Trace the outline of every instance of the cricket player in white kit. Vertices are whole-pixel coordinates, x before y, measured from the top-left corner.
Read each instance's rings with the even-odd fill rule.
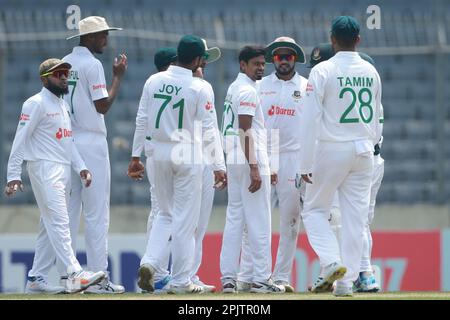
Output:
[[[106,138],[107,134],[104,117],[111,106],[117,94],[121,80],[127,68],[127,59],[125,55],[121,55],[113,64],[113,78],[111,88],[107,90],[103,67],[100,61],[94,57],[93,53],[101,54],[107,43],[108,31],[122,29],[109,27],[104,18],[95,16],[91,16],[79,21],[79,34],[69,38],[80,37],[79,46],[74,47],[72,53],[64,57],[63,60],[69,62],[72,66],[69,82],[70,93],[63,98],[68,102],[71,111],[74,139],[81,156],[91,171],[94,178],[90,189],[83,188],[81,184],[73,179],[69,209],[71,232],[73,236],[73,249],[77,248],[75,240],[79,229],[81,210],[84,214],[87,264],[89,270],[98,271],[107,271],[108,263],[108,234],[110,211],[110,181],[111,177],[108,147]],[[89,289],[86,293],[123,293],[125,290],[123,286],[113,284],[108,278],[98,285]]]
[[[262,78],[265,65],[264,48],[247,46],[241,50],[239,55],[240,71],[237,78],[229,87],[225,101],[222,130],[223,130],[228,176],[228,202],[225,227],[220,258],[221,279],[224,293],[237,293],[237,277],[244,225],[247,229],[249,245],[253,264],[253,274],[251,292],[260,293],[281,293],[285,291],[284,287],[274,284],[271,278],[271,219],[270,196],[270,172],[267,151],[267,136],[256,81]]]
[[[215,286],[206,284],[201,281],[197,273],[202,261],[202,242],[207,229],[208,224],[212,209],[214,196],[214,178],[212,160],[205,147],[203,157],[204,161],[202,189],[200,214],[195,236],[195,248],[194,261],[191,276],[191,280],[194,284],[202,286],[205,292],[211,292],[215,290]],[[136,128],[133,143],[133,152],[128,171],[128,175],[136,180],[142,179],[144,170],[144,166],[139,161],[145,141],[146,113],[146,105],[142,102],[139,106],[136,122]],[[221,53],[219,48],[215,47],[211,48],[207,48],[206,41],[202,39],[205,45],[205,58],[202,64],[194,73],[195,78],[208,88],[210,105],[207,113],[214,125],[217,134],[219,133],[214,103],[214,93],[212,87],[207,81],[203,80],[203,70],[207,64],[215,61],[220,58]],[[169,272],[171,268],[170,259],[170,242],[169,240],[167,251],[162,252],[161,261],[168,261],[169,269],[159,270],[157,269],[154,276],[154,288],[155,292],[162,293],[166,292],[168,288],[167,284],[170,280],[170,276]],[[176,48],[160,48],[155,55],[155,65],[159,71],[165,71],[172,64],[176,61],[177,52]],[[154,182],[151,182],[151,186],[150,190],[151,194],[152,209],[148,221],[147,234],[148,240],[153,222],[159,210],[154,190]],[[152,176],[154,172],[152,160],[146,152],[147,160],[147,173],[149,181],[153,181]],[[141,263],[145,264],[145,255]],[[154,230],[153,232],[160,232],[161,230]]]
[[[379,120],[381,113],[381,80],[375,68],[359,56],[355,49],[360,40],[358,23],[354,18],[347,16],[339,16],[332,21],[331,39],[336,55],[327,61],[321,63],[312,69],[309,77],[304,111],[302,119],[300,141],[302,147],[300,159],[302,177],[307,183],[304,206],[302,217],[309,241],[319,258],[322,269],[321,274],[312,286],[312,292],[321,292],[327,290],[334,281],[338,279],[334,292],[336,296],[348,296],[353,294],[353,283],[358,277],[362,251],[364,229],[368,219],[371,180],[373,168],[373,148],[382,135]],[[342,215],[341,249],[328,221],[329,214],[334,195],[338,189]]]
[[[370,226],[374,217],[376,198],[384,173],[384,160],[380,154],[382,139],[374,146],[374,164],[370,195],[370,201],[368,221],[364,232],[363,243],[363,253],[361,259],[361,265],[358,278],[354,284],[354,291],[361,292],[379,292],[380,286],[376,281],[371,263],[372,241]],[[310,62],[308,67],[313,67],[319,63],[327,60],[335,54],[333,47],[330,43],[322,43],[313,48],[311,55]],[[335,235],[340,241],[341,215],[338,194],[336,192],[330,212],[330,216],[329,221]],[[368,55],[359,51],[358,53],[361,57],[375,67],[375,61]],[[381,127],[384,121],[383,114],[380,120]]]
[[[150,238],[150,232],[170,232],[168,228],[164,230],[156,230],[152,228],[154,219],[158,216],[159,206],[156,197],[153,174],[154,174],[154,164],[151,157],[149,145],[150,141],[148,136],[146,136],[147,116],[145,101],[141,99],[136,118],[136,127],[133,140],[132,156],[128,168],[128,176],[134,180],[139,181],[143,179],[143,176],[146,166],[147,170],[147,175],[150,185],[150,192],[151,208],[147,223],[147,242]],[[170,239],[167,243],[167,251],[161,251],[162,256],[160,257],[161,265],[165,265],[163,261],[167,261],[165,269],[156,270],[154,277],[154,290],[157,291],[166,288],[171,278],[170,273],[171,265],[170,256]],[[166,71],[168,67],[176,62],[177,54],[177,49],[170,47],[164,47],[157,50],[154,56],[154,64],[158,72]],[[143,149],[146,157],[146,164],[145,168],[140,159],[141,156]],[[163,234],[160,238],[166,238]],[[147,290],[142,291],[147,293]]]
[[[276,261],[272,277],[276,284],[283,285],[287,292],[293,292],[294,288],[289,284],[296,247],[299,228],[301,204],[301,197],[300,186],[297,185],[299,174],[299,161],[300,151],[299,134],[301,111],[305,94],[307,79],[299,75],[295,70],[295,63],[305,63],[305,56],[303,50],[291,37],[280,37],[266,47],[266,62],[274,63],[275,71],[270,75],[263,78],[259,84],[261,106],[269,136],[268,142],[271,173],[277,173],[277,182],[272,187],[272,209],[278,198],[280,217],[280,237]]]
[[[205,58],[205,46],[202,40],[196,36],[188,35],[180,40],[177,50],[178,60],[177,65],[170,66],[168,70],[152,76],[146,81],[140,103],[146,107],[146,131],[151,142],[149,156],[153,159],[155,192],[159,208],[159,212],[151,228],[159,232],[150,232],[145,255],[141,261],[138,284],[143,290],[154,291],[154,276],[158,269],[167,267],[166,261],[161,265],[161,251],[167,251],[167,242],[172,236],[172,276],[168,293],[204,293],[203,287],[192,283],[191,274],[194,259],[195,233],[200,213],[200,203],[202,188],[203,153],[202,142],[202,134],[204,130],[211,131],[213,143],[218,149],[214,163],[215,182],[226,184],[225,168],[220,141],[214,133],[214,125],[207,113],[211,105],[209,90],[205,83],[193,77],[193,73],[202,63]],[[168,230],[163,238],[161,230]]]
[[[202,189],[200,213],[195,235],[195,246],[193,267],[191,273],[191,281],[195,284],[202,286],[205,292],[212,292],[216,290],[215,286],[206,284],[198,277],[198,272],[202,262],[202,242],[207,230],[208,225],[212,210],[214,197],[215,189],[222,189],[226,186],[218,186],[214,184],[214,159],[216,155],[205,145],[203,149],[203,168]],[[207,127],[212,123],[214,127],[214,131],[209,131],[208,127],[203,128],[204,133],[203,140],[221,139],[217,121],[214,92],[211,84],[203,79],[203,71],[207,65],[219,59],[221,55],[221,50],[217,47],[208,48],[206,41],[202,39],[205,46],[205,58],[202,64],[194,73],[194,77],[205,86],[208,88],[209,101],[211,102],[206,113],[210,120],[206,123]],[[223,154],[223,148],[221,147],[217,150]],[[215,137],[211,136],[211,133],[215,133]],[[225,171],[225,166],[220,168]]]
[[[27,161],[27,168],[35,197],[41,213],[38,236],[32,269],[28,273],[28,278],[25,293],[46,293],[50,294],[64,292],[66,288],[51,286],[47,281],[48,272],[54,263],[55,253],[68,275],[68,280],[72,285],[66,290],[71,293],[80,291],[100,282],[107,275],[101,271],[95,273],[83,271],[77,259],[71,246],[71,238],[67,205],[71,175],[71,166],[77,174],[76,179],[85,181],[85,188],[91,184],[91,175],[79,154],[73,141],[70,116],[67,104],[60,96],[68,92],[67,80],[71,64],[53,58],[45,61],[40,65],[39,72],[44,88],[37,94],[28,99],[23,105],[22,111],[8,162],[6,196],[13,196],[18,189],[22,190],[21,174],[23,161]]]
[[[291,271],[296,247],[299,228],[301,204],[301,196],[299,181],[299,154],[300,148],[299,139],[300,115],[306,88],[307,80],[295,71],[295,62],[305,63],[305,55],[302,48],[290,37],[279,37],[266,47],[265,63],[274,63],[275,72],[263,78],[259,83],[259,95],[266,128],[268,132],[268,148],[272,180],[271,201],[273,210],[278,199],[280,214],[280,237],[276,261],[272,277],[275,283],[284,287],[287,292],[294,292],[294,288],[290,283]],[[245,288],[250,289],[252,268],[251,260],[247,238],[244,238],[238,282],[238,290],[246,291]]]

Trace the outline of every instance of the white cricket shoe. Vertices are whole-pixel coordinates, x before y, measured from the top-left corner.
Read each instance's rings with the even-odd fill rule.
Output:
[[[141,265],[138,271],[138,286],[143,290],[147,292],[153,292],[155,288],[154,277],[156,271],[154,267],[149,264],[145,264]]]
[[[213,285],[210,285],[206,284],[200,280],[198,279],[197,281],[193,281],[194,284],[199,286],[203,287],[205,293],[211,293],[215,291],[216,289],[217,288]]]
[[[81,270],[82,271],[71,273],[73,274],[69,275],[66,281],[66,292],[71,293],[75,293],[86,290],[89,287],[95,285],[99,283],[106,278],[106,273],[102,271],[96,272],[87,271]]]
[[[285,293],[285,289],[284,286],[278,285],[273,282],[274,281],[270,279],[266,282],[253,282],[250,291],[252,293]]]
[[[336,262],[329,265],[324,268],[322,273],[317,279],[314,283],[311,288],[311,292],[316,293],[326,292],[330,292],[331,289],[335,280],[341,279],[345,274],[347,270],[344,266]]]
[[[239,292],[237,290],[236,280],[235,280],[231,278],[226,278],[222,280],[222,293],[228,294],[229,293],[235,293]]]
[[[28,294],[57,294],[64,293],[65,291],[65,287],[61,286],[53,286],[48,283],[43,277],[39,276],[35,277],[28,277],[28,278],[25,289],[25,293]]]
[[[238,280],[237,283],[237,291],[240,292],[250,292],[252,285],[252,283],[251,282],[247,282]]]
[[[358,277],[356,281],[354,283],[354,290],[355,292],[374,293],[380,291],[380,287],[378,283],[377,283],[374,275],[373,272],[367,271],[365,272],[360,272]]]
[[[351,287],[336,285],[333,291],[333,295],[339,297],[349,297],[353,296],[353,288]]]
[[[95,285],[93,285],[86,289],[84,292],[88,294],[122,294],[125,292],[125,288],[121,285],[119,285],[112,283],[109,279],[109,277],[107,277],[99,283]]]
[[[176,286],[170,286],[167,292],[169,294],[201,294],[205,293],[204,288],[201,286],[192,283],[187,286],[180,287]]]
[[[279,286],[283,286],[285,288],[285,292],[288,293],[296,292],[293,286],[286,281],[282,280],[277,280],[276,279],[275,284]]]

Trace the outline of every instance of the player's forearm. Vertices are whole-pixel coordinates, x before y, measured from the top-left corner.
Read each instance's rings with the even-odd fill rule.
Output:
[[[96,104],[97,113],[98,112],[102,114],[106,114],[108,112],[112,105],[118,93],[120,87],[121,79],[120,77],[114,75],[111,86],[108,91],[108,96],[104,101],[104,102],[100,104]]]
[[[34,123],[37,119],[33,116],[28,122],[24,124],[20,123],[16,132],[13,143],[11,149],[9,158],[7,166],[7,181],[17,180],[21,180],[22,165],[24,160],[25,150],[25,146],[27,138],[31,135],[35,126]]]
[[[299,133],[300,135],[300,174],[306,174],[311,173],[313,164],[316,145],[318,134],[320,120],[321,116],[320,107],[320,103],[314,95],[307,98],[305,104],[304,113]]]
[[[138,128],[136,128],[134,135],[133,141],[132,152],[132,157],[135,157],[140,158],[140,157],[144,148],[145,140],[146,139],[145,132],[144,130],[138,130]]]
[[[250,167],[253,165],[257,165],[255,150],[254,144],[254,140],[252,134],[250,130],[245,131],[241,129],[239,134],[240,136],[240,144],[243,152]]]
[[[71,165],[74,171],[78,173],[78,174],[83,170],[87,170],[87,168],[80,154],[79,153],[77,148],[74,142],[72,142],[71,153],[72,151]]]

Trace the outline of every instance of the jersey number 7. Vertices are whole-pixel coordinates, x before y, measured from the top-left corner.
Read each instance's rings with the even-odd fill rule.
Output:
[[[73,98],[77,82],[72,80],[73,81],[68,81],[68,86],[70,87],[68,88],[73,87],[71,90],[70,97],[70,103],[71,113],[74,114],[73,102]]]

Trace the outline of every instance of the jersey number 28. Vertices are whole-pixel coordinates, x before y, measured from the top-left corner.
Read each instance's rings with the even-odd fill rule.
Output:
[[[348,92],[352,95],[352,102],[347,108],[342,115],[340,119],[340,123],[359,123],[359,117],[353,118],[347,117],[352,110],[355,106],[357,99],[359,103],[359,115],[361,119],[364,123],[370,123],[373,117],[373,110],[371,105],[372,99],[372,95],[371,91],[367,88],[363,88],[359,91],[357,96],[355,91],[351,88],[346,87],[340,91],[339,98],[342,99],[345,93]],[[367,117],[363,112],[365,108],[368,109],[369,114]],[[367,92],[367,99],[363,99],[363,94]]]

